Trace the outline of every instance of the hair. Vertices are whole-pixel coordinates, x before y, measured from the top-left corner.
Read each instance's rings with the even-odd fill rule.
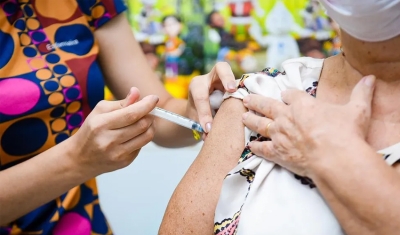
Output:
[[[309,38],[306,38],[298,40],[298,42],[300,53],[304,55],[305,54],[313,50],[323,51],[322,50],[322,43],[319,41],[315,39]]]
[[[166,15],[168,16],[164,16],[161,22],[162,22],[163,26],[165,23],[165,22],[168,18],[172,18],[176,19],[179,23],[183,23],[182,22],[181,18],[176,15]]]
[[[212,22],[212,16],[217,13],[219,13],[218,11],[214,10],[211,11],[211,12],[207,14],[206,19],[206,24],[211,26]]]

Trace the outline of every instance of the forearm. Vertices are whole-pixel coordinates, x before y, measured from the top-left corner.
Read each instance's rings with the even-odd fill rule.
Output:
[[[68,150],[69,140],[67,140],[62,143],[36,156],[29,160],[0,172],[0,225],[4,225],[26,214],[66,192],[70,189],[80,184],[89,179],[85,174],[74,166],[68,159],[68,155],[72,153]]]
[[[135,40],[128,23],[124,15],[119,15],[101,28],[96,31],[95,35],[98,40],[100,48],[99,60],[101,64],[108,85],[114,96],[118,99],[123,99],[131,87],[137,87],[140,91],[141,97],[149,95],[157,95],[159,99],[158,107],[186,116],[186,100],[174,99],[165,89],[162,83],[150,66],[147,61],[138,42]],[[196,143],[191,131],[168,121],[157,119],[156,124],[154,143],[168,147],[180,147],[190,145]]]
[[[318,188],[332,209],[344,229],[348,235],[369,234],[397,234],[400,229],[400,225],[397,221],[400,216],[400,202],[397,200],[389,200],[393,197],[400,195],[400,190],[399,175],[392,167],[388,166],[378,154],[366,143],[360,142],[361,143],[334,151],[329,154],[331,157],[325,162],[318,163],[311,171],[310,176],[316,184]]]

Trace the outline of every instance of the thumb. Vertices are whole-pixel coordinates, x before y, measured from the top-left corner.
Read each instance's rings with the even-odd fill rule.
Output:
[[[350,100],[351,103],[366,105],[369,107],[371,106],[375,85],[375,83],[376,77],[373,75],[369,75],[360,80],[356,86],[353,89]]]
[[[128,106],[138,101],[140,97],[140,93],[138,89],[136,87],[132,87],[129,92],[125,99],[119,101],[120,103],[121,108],[127,107]]]

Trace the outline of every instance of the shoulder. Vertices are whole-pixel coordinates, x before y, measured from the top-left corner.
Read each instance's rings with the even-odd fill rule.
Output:
[[[80,9],[83,14],[86,17],[89,24],[94,31],[99,28],[111,20],[118,15],[126,11],[127,7],[124,0],[74,0],[77,2]]]

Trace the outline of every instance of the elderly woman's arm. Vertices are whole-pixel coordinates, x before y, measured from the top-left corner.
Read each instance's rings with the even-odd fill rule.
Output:
[[[259,117],[249,113],[244,116],[244,124],[263,135],[271,137],[272,141],[259,143],[255,142],[250,144],[252,152],[284,167],[297,174],[311,178],[335,214],[347,235],[392,234],[398,234],[400,230],[400,224],[398,220],[400,216],[400,201],[392,198],[400,194],[400,175],[395,169],[384,162],[383,158],[374,151],[364,139],[368,129],[371,112],[371,102],[373,94],[375,77],[369,77],[361,80],[354,89],[349,102],[345,105],[335,105],[319,101],[300,91],[287,91],[281,95],[287,105],[265,97],[250,95],[244,99],[245,106],[262,114],[269,118]],[[267,132],[264,128],[271,122]]]
[[[246,111],[241,100],[233,99],[228,99],[222,105],[217,114],[213,123],[213,127],[206,140],[201,151],[176,189],[169,203],[160,228],[159,234],[197,234],[201,235],[208,234],[213,234],[213,224],[214,213],[222,185],[223,180],[228,172],[235,166],[244,148],[244,127],[242,121],[242,114]]]
[[[399,234],[400,228],[400,223],[397,221],[400,216],[400,201],[395,199],[400,193],[400,169],[394,169],[385,163],[379,155],[364,141],[353,141],[351,146],[346,147],[334,150],[327,147],[324,160],[316,163],[310,170],[310,176],[316,184],[319,190],[327,201],[344,229],[348,235],[389,234]]]

